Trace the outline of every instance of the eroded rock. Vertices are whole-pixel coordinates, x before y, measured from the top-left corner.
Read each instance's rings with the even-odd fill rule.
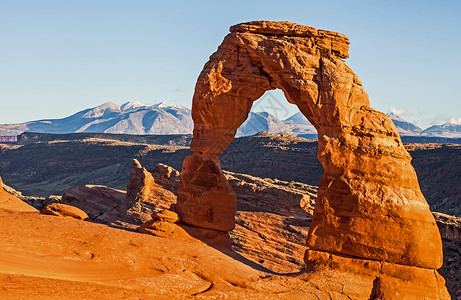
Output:
[[[203,228],[224,231],[229,231],[235,228],[235,223],[234,216],[236,212],[236,196],[223,174],[221,168],[217,155],[213,154],[205,154],[195,153],[186,158],[183,164],[180,184],[178,190],[178,199],[176,209],[183,223]]]
[[[180,222],[180,218],[178,214],[176,212],[169,210],[160,210],[162,211],[152,213],[151,218],[152,216],[152,220],[163,221],[169,222],[172,223],[176,223]]]
[[[136,159],[133,159],[133,165],[130,171],[130,180],[127,186],[126,203],[126,209],[128,213],[142,223],[150,219],[152,213],[161,210],[167,209],[176,202],[176,195],[156,183],[151,173],[144,168]]]
[[[416,174],[410,163],[411,157],[403,146],[396,128],[386,115],[373,109],[359,79],[343,61],[348,55],[348,38],[344,35],[287,22],[256,21],[233,26],[221,45],[205,65],[198,79],[193,100],[192,116],[194,121],[194,134],[190,148],[195,153],[185,159],[178,194],[177,209],[183,221],[194,226],[225,231],[233,228],[235,198],[223,178],[218,157],[233,140],[237,129],[246,119],[254,101],[261,97],[266,90],[282,89],[288,101],[296,105],[318,131],[318,157],[325,173],[320,181],[317,200],[307,242],[308,247],[313,251],[332,253],[369,260],[429,269],[441,268],[442,262],[442,243],[435,221],[420,190]],[[439,281],[439,285],[430,285],[436,291],[429,295],[444,294],[444,286]]]
[[[127,186],[127,192],[104,186],[94,185],[89,185],[70,188],[63,193],[61,203],[68,204],[84,210],[93,221],[106,224],[134,229],[145,222],[151,220],[152,213],[160,210],[169,208],[176,200],[176,196],[171,192],[156,184],[151,173],[141,166],[137,160],[133,160],[133,166],[130,171],[130,180]]]
[[[156,183],[167,189],[171,191],[175,194],[177,194],[177,190],[180,178],[180,174],[177,170],[170,166],[160,163],[158,163],[151,172]]]

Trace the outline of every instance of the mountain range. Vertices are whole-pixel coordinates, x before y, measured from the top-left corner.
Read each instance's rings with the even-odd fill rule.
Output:
[[[150,106],[134,101],[120,105],[110,102],[105,103],[99,106],[81,111],[63,119],[49,119],[13,124],[0,124],[0,136],[9,136],[18,135],[24,132],[51,133],[77,133],[81,132],[92,133],[137,134],[154,134],[158,135],[173,134],[192,134],[193,124],[190,108],[175,104],[167,104],[162,102]],[[317,133],[313,125],[299,112],[284,120],[281,120],[267,112],[250,112],[248,118],[240,127],[237,132],[237,136],[250,136],[262,131],[274,133],[286,133],[298,136],[314,138]],[[424,130],[395,114],[387,114],[393,121],[401,136],[414,137],[428,137],[461,138],[461,124],[446,123],[442,125],[434,125]]]

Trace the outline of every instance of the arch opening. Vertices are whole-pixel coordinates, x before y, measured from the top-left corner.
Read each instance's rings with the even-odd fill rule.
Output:
[[[236,137],[247,136],[254,135],[262,131],[273,133],[286,133],[302,137],[306,137],[312,139],[317,139],[317,133],[315,128],[300,111],[298,107],[294,104],[289,103],[286,99],[282,89],[267,90],[260,98],[254,101],[247,118],[237,130]]]

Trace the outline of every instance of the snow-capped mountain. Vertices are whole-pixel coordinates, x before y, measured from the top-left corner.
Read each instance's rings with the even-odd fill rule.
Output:
[[[127,102],[121,105],[120,108],[121,111],[129,111],[129,110],[141,107],[145,107],[146,106],[142,103],[137,101],[132,101],[134,102]]]
[[[277,133],[284,132],[285,127],[284,123],[274,116],[266,112],[250,112],[247,119],[245,121],[239,128],[236,135],[239,136],[247,136],[256,134],[262,131],[270,132],[273,133]]]
[[[290,117],[284,120],[284,123],[289,124],[305,125],[309,125],[312,126],[312,125],[308,120],[301,112],[298,112],[296,113]]]
[[[163,103],[147,106],[139,102],[127,102],[120,106],[110,101],[99,106],[81,111],[68,117],[61,119],[53,119],[34,121],[17,124],[10,124],[0,125],[0,135],[17,135],[26,131],[44,133],[64,133],[87,132],[120,133],[133,134],[187,134],[192,132],[193,126],[190,109],[180,105],[170,105]]]
[[[15,124],[0,124],[0,136],[11,136],[18,135],[26,131],[41,133],[68,133],[85,132],[108,133],[143,134],[191,134],[193,130],[193,123],[190,109],[177,104],[169,104],[162,102],[149,106],[134,100],[120,105],[110,102],[105,103],[99,106],[81,111],[68,117],[60,119],[48,119]],[[300,111],[283,121],[267,112],[250,112],[247,119],[240,127],[237,132],[237,136],[244,136],[253,135],[263,131],[274,133],[284,133],[311,138],[315,138],[317,132],[315,128]],[[436,125],[424,130],[393,113],[388,114],[402,137],[428,137],[461,138],[461,125],[449,123],[442,125]]]
[[[317,134],[317,130],[315,128],[301,112],[298,112],[283,121],[289,128],[289,133],[295,135],[313,135]]]
[[[386,115],[388,115],[391,119],[399,132],[400,136],[413,137],[431,137],[454,138],[461,138],[461,124],[446,123],[442,125],[435,125],[423,130],[419,127],[409,122],[394,113],[390,113]]]
[[[237,132],[237,136],[245,136],[257,134],[259,132],[264,131],[272,133],[286,133],[294,135],[307,134],[316,134],[317,132],[314,126],[299,112],[295,114],[291,117],[283,121],[280,120],[276,117],[267,112],[250,112],[247,119],[240,127]]]
[[[435,125],[428,128],[423,131],[422,130],[422,135],[425,136],[431,136],[451,138],[460,138],[461,136],[461,124],[446,123],[442,125]]]
[[[422,129],[415,125],[405,120],[399,116],[393,113],[388,113],[387,116],[392,120],[398,131],[401,136],[418,136],[422,133]]]

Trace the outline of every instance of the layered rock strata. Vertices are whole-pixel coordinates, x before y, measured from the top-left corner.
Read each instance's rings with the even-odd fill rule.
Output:
[[[396,128],[386,115],[372,108],[360,80],[344,62],[348,55],[349,38],[341,34],[286,22],[256,21],[233,26],[221,45],[205,65],[198,79],[193,99],[192,114],[194,122],[194,134],[190,148],[194,153],[184,161],[182,175],[178,190],[177,211],[184,223],[203,228],[225,231],[234,228],[235,195],[223,176],[218,157],[233,140],[237,129],[246,119],[254,101],[261,97],[267,90],[281,89],[290,103],[296,104],[318,131],[318,158],[324,169],[324,174],[320,181],[317,200],[307,242],[310,251],[343,255],[349,257],[436,270],[442,266],[442,250],[441,239],[435,221],[421,192],[415,172],[410,163],[411,158],[402,143]],[[435,278],[442,292],[444,286]]]

